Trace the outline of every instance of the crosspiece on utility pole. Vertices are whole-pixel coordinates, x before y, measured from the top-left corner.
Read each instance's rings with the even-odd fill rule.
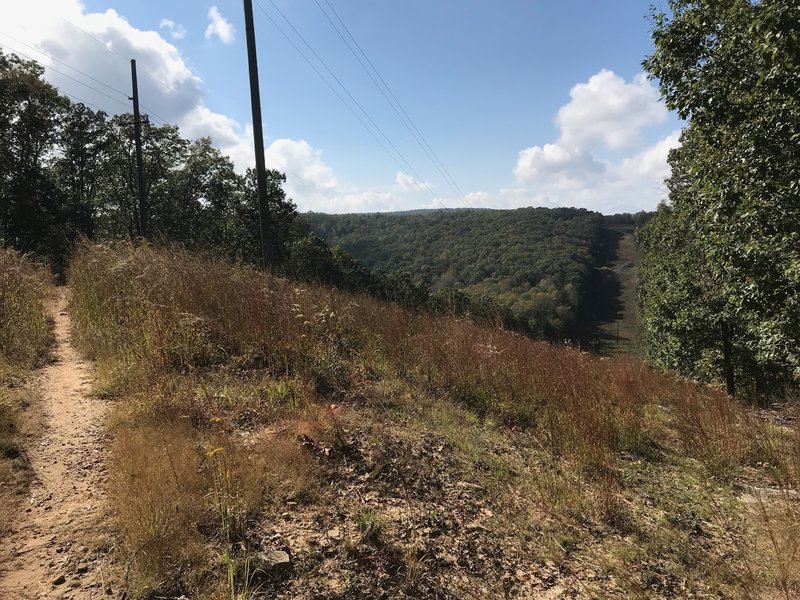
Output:
[[[132,95],[134,118],[134,130],[137,170],[139,209],[138,211],[139,215],[138,232],[140,236],[146,237],[147,233],[147,212],[146,191],[144,183],[144,173],[142,153],[141,127],[142,121],[140,115],[138,89],[136,63],[135,59],[131,59]]]
[[[245,24],[248,58],[253,130],[257,185],[259,204],[259,211],[262,261],[265,266],[269,264],[272,258],[269,249],[268,228],[269,220],[266,173],[263,136],[263,129],[261,111],[255,36],[252,4],[252,0],[244,0]]]

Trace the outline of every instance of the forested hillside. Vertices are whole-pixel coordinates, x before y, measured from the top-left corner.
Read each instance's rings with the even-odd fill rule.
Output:
[[[453,288],[474,297],[486,296],[506,308],[517,328],[539,337],[586,337],[597,320],[610,312],[609,307],[617,293],[614,279],[606,280],[597,268],[606,263],[615,250],[617,233],[606,229],[603,215],[582,209],[523,208],[515,210],[454,210],[398,214],[366,214],[330,215],[311,213],[304,215],[313,232],[332,245],[339,245],[372,269],[407,272],[440,297],[450,295]]]

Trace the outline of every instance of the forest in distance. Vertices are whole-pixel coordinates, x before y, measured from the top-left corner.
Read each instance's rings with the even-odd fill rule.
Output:
[[[596,337],[598,323],[613,321],[618,317],[620,283],[607,265],[615,259],[620,230],[632,230],[646,223],[651,213],[624,214],[607,216],[583,209],[565,208],[522,208],[513,210],[470,209],[334,215],[307,212],[303,216],[313,232],[332,246],[339,246],[372,270],[408,272],[440,302],[468,305],[480,298],[499,306],[506,326],[541,339],[571,339],[584,344]]]

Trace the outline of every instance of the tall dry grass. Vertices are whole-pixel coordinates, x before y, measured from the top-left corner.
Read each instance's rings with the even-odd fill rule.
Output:
[[[0,359],[17,366],[30,367],[40,363],[47,355],[52,343],[52,333],[44,305],[51,281],[51,276],[48,270],[26,257],[10,249],[0,249]]]
[[[14,504],[30,480],[31,474],[25,459],[20,434],[20,411],[30,400],[30,392],[21,384],[27,377],[27,371],[43,362],[48,355],[52,344],[52,334],[44,303],[50,290],[50,274],[44,267],[9,249],[0,249],[0,504],[7,506]],[[13,516],[13,512],[5,511],[0,517],[0,535]]]
[[[716,470],[743,459],[750,449],[743,446],[744,413],[728,398],[709,389],[659,374],[635,359],[606,359],[451,317],[411,312],[395,305],[326,288],[298,284],[229,262],[190,254],[182,250],[120,244],[81,247],[68,272],[73,291],[73,311],[83,349],[110,366],[121,387],[158,379],[162,373],[197,373],[222,369],[240,374],[258,372],[306,379],[320,396],[345,395],[358,378],[369,372],[397,377],[437,395],[459,401],[483,416],[539,431],[544,444],[556,454],[578,457],[599,464],[618,452],[645,452],[651,443],[644,413],[646,405],[668,406],[687,450]]]
[[[659,373],[634,359],[606,359],[447,316],[408,311],[396,305],[319,286],[302,285],[248,267],[171,248],[114,244],[82,246],[74,256],[68,274],[73,291],[72,310],[80,346],[98,361],[111,390],[129,400],[121,410],[114,453],[115,499],[128,546],[151,590],[189,563],[240,575],[249,558],[241,553],[244,524],[269,508],[268,498],[286,480],[293,493],[314,487],[315,471],[286,439],[273,435],[257,453],[237,436],[220,437],[220,432],[265,425],[280,418],[302,423],[290,431],[319,426],[319,402],[357,400],[365,382],[389,378],[431,398],[458,402],[482,418],[512,429],[525,429],[555,463],[568,464],[590,490],[577,500],[561,478],[542,474],[542,494],[566,506],[581,506],[589,497],[607,522],[623,529],[629,517],[620,495],[618,475],[621,457],[649,457],[673,446],[703,463],[711,475],[729,482],[741,466],[758,460],[773,446],[757,437],[752,421],[732,399],[716,391]],[[249,575],[230,577],[230,597],[250,588]],[[297,478],[285,469],[285,464],[297,465]]]
[[[242,371],[257,369],[273,374],[306,377],[321,396],[343,394],[364,370],[388,373],[463,403],[480,414],[503,420],[510,425],[540,426],[552,450],[565,453],[634,450],[643,443],[641,406],[652,399],[654,374],[639,363],[628,361],[603,361],[568,348],[559,347],[448,317],[410,312],[394,305],[319,287],[304,286],[215,259],[197,257],[176,249],[126,246],[97,246],[80,250],[70,269],[74,313],[82,346],[93,356],[112,365],[121,386],[154,378],[165,372],[187,373],[222,367]]]

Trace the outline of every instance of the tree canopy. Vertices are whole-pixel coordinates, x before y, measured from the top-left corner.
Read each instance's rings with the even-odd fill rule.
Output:
[[[725,378],[729,393],[735,393],[737,380],[745,392],[763,393],[800,380],[800,94],[800,5],[793,0],[670,0],[668,13],[653,14],[655,52],[644,61],[645,68],[659,83],[665,103],[689,123],[681,138],[682,146],[670,153],[669,206],[663,206],[639,235],[644,255],[641,273],[640,307],[649,356],[658,363],[704,379]]]
[[[412,213],[329,215],[309,213],[304,216],[314,232],[331,244],[339,245],[372,269],[410,273],[420,285],[431,290],[442,305],[458,306],[485,297],[484,301],[504,307],[506,325],[533,335],[546,338],[586,337],[587,325],[595,322],[598,290],[591,285],[614,248],[602,215],[582,209],[525,208],[514,210],[486,210],[428,211]]]
[[[124,114],[112,117],[66,98],[42,79],[43,69],[39,64],[0,52],[0,240],[5,245],[49,258],[57,269],[62,267],[77,235],[101,240],[136,235],[139,216],[132,115]],[[212,249],[238,259],[257,263],[260,255],[257,196],[253,172],[237,173],[231,160],[214,147],[209,137],[193,141],[183,138],[177,126],[145,123],[142,131],[146,193],[149,206],[149,229],[154,239],[171,241],[195,248]],[[284,175],[276,171],[267,171],[271,228],[269,233],[278,265],[289,261],[289,246],[297,239],[307,235],[307,228],[283,190]]]

